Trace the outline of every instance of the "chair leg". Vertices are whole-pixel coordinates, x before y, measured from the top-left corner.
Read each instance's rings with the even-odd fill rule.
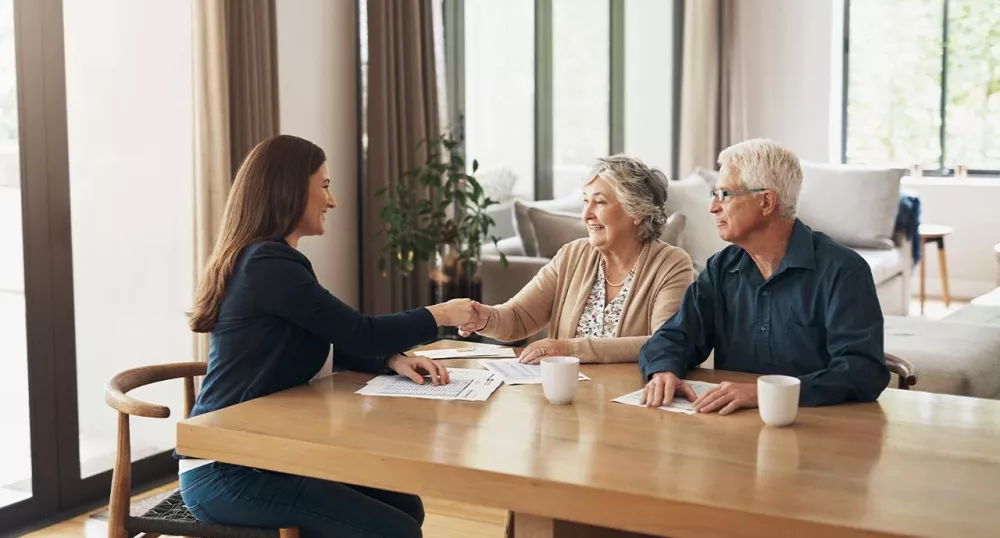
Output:
[[[127,414],[119,412],[118,417],[117,446],[116,459],[113,472],[109,507],[108,526],[108,538],[126,538],[130,536],[125,527],[125,522],[129,515],[131,488],[131,463],[129,418]]]
[[[296,526],[292,528],[284,528],[279,530],[279,534],[280,538],[299,538],[300,534],[299,535],[299,530]]]
[[[943,296],[946,307],[950,307],[950,294],[948,280],[946,258],[946,253],[943,238],[939,244],[938,255],[942,282]]]

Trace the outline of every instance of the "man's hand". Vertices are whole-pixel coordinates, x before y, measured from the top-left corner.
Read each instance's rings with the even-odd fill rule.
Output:
[[[424,378],[418,371],[426,372],[430,377],[432,384],[436,385],[443,384],[448,384],[450,380],[447,369],[443,364],[437,363],[426,357],[411,357],[400,355],[395,355],[386,362],[387,367],[401,375],[405,376],[412,380],[418,384],[424,384]]]
[[[753,383],[738,383],[724,382],[706,392],[694,402],[695,412],[706,413],[718,411],[720,415],[727,415],[741,408],[753,408],[758,406],[757,393],[757,385]]]
[[[519,362],[523,364],[538,364],[545,356],[560,356],[565,355],[567,346],[565,340],[561,340],[546,338],[533,342],[524,348],[519,358]]]
[[[489,318],[490,311],[487,307],[473,300],[471,304],[473,312],[473,316],[469,323],[464,324],[458,327],[459,336],[466,337],[485,328]]]
[[[669,404],[677,393],[693,402],[698,398],[695,391],[687,384],[682,381],[674,374],[670,372],[659,372],[654,374],[648,383],[643,389],[640,403],[646,406],[655,408],[665,404]]]

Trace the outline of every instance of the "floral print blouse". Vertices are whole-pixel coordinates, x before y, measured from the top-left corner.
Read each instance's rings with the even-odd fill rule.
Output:
[[[634,272],[629,274],[619,292],[610,303],[606,304],[605,275],[604,264],[600,263],[595,281],[579,322],[576,337],[612,338],[616,336],[618,326],[626,299],[634,276]]]

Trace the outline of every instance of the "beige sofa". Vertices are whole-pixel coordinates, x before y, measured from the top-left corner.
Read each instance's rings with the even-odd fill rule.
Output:
[[[870,264],[883,312],[887,315],[908,315],[911,277],[913,263],[911,243],[902,236],[892,234],[898,207],[900,170],[817,165],[803,162],[804,180],[799,202],[799,217],[816,230],[824,232],[857,251]],[[545,217],[554,213],[578,221],[583,205],[580,194],[557,199],[535,202],[515,202],[506,214],[494,215],[501,223],[497,228],[509,230],[514,234],[501,239],[496,247],[485,244],[480,272],[483,280],[483,301],[489,304],[503,303],[519,291],[551,259],[553,241],[575,238],[573,232],[559,228],[573,226],[569,221],[561,222]],[[711,188],[715,181],[715,172],[698,170],[683,180],[669,182],[667,210],[673,215],[684,215],[683,223],[676,244],[688,251],[698,272],[703,268],[708,258],[727,244],[718,237],[713,217],[708,211]],[[501,268],[499,260],[499,251],[508,255],[509,267]],[[539,234],[532,225],[545,222]],[[578,223],[580,237],[585,236],[586,229]]]

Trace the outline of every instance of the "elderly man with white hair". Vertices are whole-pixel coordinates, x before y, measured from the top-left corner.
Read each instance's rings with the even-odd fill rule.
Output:
[[[721,171],[710,205],[721,238],[732,244],[710,258],[705,269],[687,290],[677,313],[658,329],[640,351],[640,368],[647,383],[643,393],[643,404],[656,408],[676,395],[692,400],[697,411],[729,414],[738,409],[758,406],[756,383],[724,383],[699,397],[682,379],[715,351],[715,367],[723,370],[796,376],[801,380],[800,405],[815,406],[877,399],[888,383],[889,373],[883,358],[883,318],[870,268],[857,253],[810,229],[794,216],[803,174],[796,154],[769,140],[754,139],[740,143],[720,152]]]

